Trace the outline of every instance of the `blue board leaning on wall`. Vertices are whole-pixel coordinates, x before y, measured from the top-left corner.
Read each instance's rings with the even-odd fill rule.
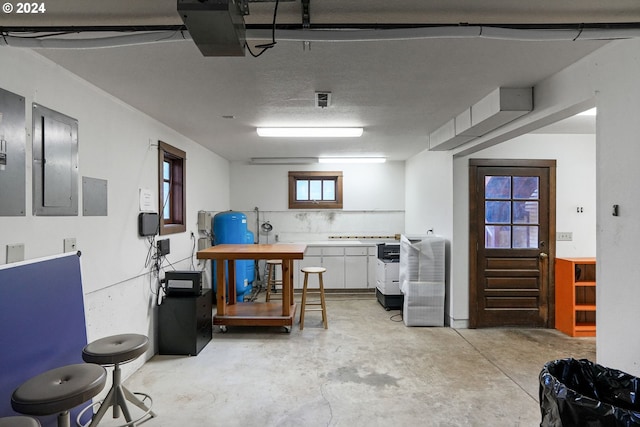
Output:
[[[87,342],[83,292],[79,254],[69,253],[60,256],[0,266],[0,417],[16,415],[11,406],[11,395],[16,388],[28,379],[50,369],[74,363],[83,363],[82,350]],[[56,415],[39,418],[43,426],[56,426]],[[73,420],[81,409],[81,407],[70,412]]]

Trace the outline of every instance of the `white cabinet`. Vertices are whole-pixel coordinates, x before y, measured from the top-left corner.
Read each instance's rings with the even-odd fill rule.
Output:
[[[366,289],[368,286],[368,247],[345,247],[345,288],[350,289]]]
[[[311,266],[325,267],[327,270],[323,275],[325,289],[365,289],[375,287],[375,273],[376,247],[368,245],[328,245],[309,245],[302,260],[297,261],[295,265],[296,271],[294,275],[294,288],[301,289],[303,285],[304,275],[300,270],[304,267]],[[309,280],[318,280],[311,276]]]
[[[328,270],[324,273],[324,285],[325,289],[345,289],[345,263],[344,248],[340,247],[323,247],[322,263],[322,267],[324,267]]]
[[[368,288],[373,290],[376,286],[376,274],[377,252],[377,246],[368,246],[368,269],[367,273],[368,281]]]

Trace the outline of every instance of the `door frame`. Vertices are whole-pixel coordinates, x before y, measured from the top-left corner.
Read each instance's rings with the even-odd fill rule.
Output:
[[[534,159],[469,159],[469,286],[469,328],[477,328],[478,321],[477,288],[478,269],[477,260],[477,249],[479,242],[480,225],[475,214],[479,208],[476,203],[476,188],[478,184],[477,173],[479,167],[526,167],[545,168],[549,169],[548,214],[549,228],[547,268],[546,275],[547,285],[547,299],[548,303],[546,328],[555,328],[555,279],[556,235],[556,160]]]

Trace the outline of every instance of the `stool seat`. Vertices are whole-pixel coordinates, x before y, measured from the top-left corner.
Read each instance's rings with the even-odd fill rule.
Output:
[[[9,417],[4,417],[0,418],[0,427],[42,427],[39,421],[35,419],[30,417],[18,416],[13,416]]]
[[[322,267],[316,267],[310,266],[312,267],[305,267],[300,270],[305,273],[309,273],[313,274],[322,273],[326,272],[326,268]]]
[[[144,353],[148,348],[149,342],[147,337],[139,334],[120,334],[99,339],[88,344],[83,350],[82,358],[85,362],[103,365],[113,365],[130,361],[135,359]]]
[[[107,377],[105,369],[99,365],[82,363],[64,366],[47,371],[29,379],[15,390],[12,395],[11,402],[12,408],[19,413],[30,415],[48,415],[66,412],[96,396],[105,386]]]

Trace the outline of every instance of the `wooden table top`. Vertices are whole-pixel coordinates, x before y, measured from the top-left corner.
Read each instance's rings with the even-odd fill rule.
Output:
[[[207,248],[197,252],[197,259],[222,259],[226,260],[247,259],[303,259],[306,248],[306,244],[222,244]]]

